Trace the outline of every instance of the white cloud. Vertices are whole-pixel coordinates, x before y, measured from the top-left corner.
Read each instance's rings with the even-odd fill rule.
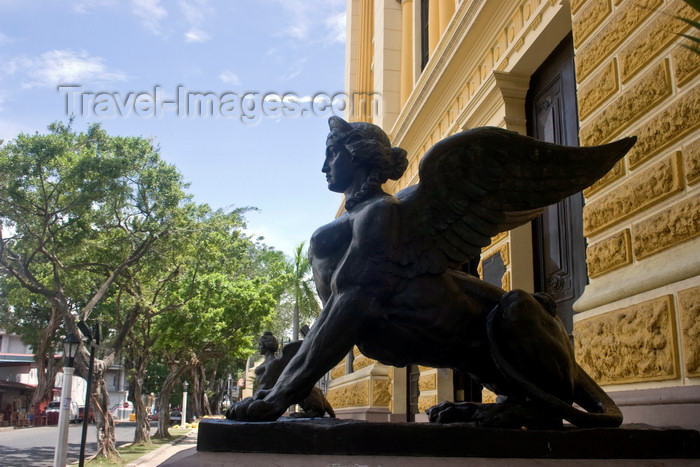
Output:
[[[162,34],[162,28],[160,23],[168,14],[167,10],[160,4],[160,0],[132,0],[132,11],[141,21],[142,25],[156,35]]]
[[[325,24],[328,35],[329,40],[332,42],[345,43],[346,25],[346,12],[344,11],[336,14],[326,19]]]
[[[179,5],[185,21],[190,26],[184,36],[186,42],[203,42],[209,40],[210,36],[204,29],[205,24],[209,18],[213,17],[215,13],[214,9],[209,5],[209,0],[188,0],[190,1],[180,0]]]
[[[126,80],[128,76],[119,71],[109,71],[106,66],[102,57],[91,57],[86,51],[58,50],[51,50],[37,57],[22,57],[11,60],[5,65],[5,73],[9,75],[20,73],[25,75],[22,86],[24,88],[39,87],[43,86],[54,87],[60,84],[70,83],[74,84],[101,83]]]
[[[229,70],[225,70],[220,73],[219,78],[222,82],[235,86],[239,86],[241,84],[239,78],[237,74]]]
[[[283,31],[284,34],[300,40],[313,40],[315,35],[317,40],[335,42],[344,41],[345,29],[345,2],[341,0],[278,0],[278,4],[287,23]],[[326,34],[318,34],[317,31],[324,31]]]
[[[210,39],[209,35],[203,31],[194,27],[185,33],[185,38],[186,42],[204,42]]]
[[[1,32],[0,33],[0,43],[8,43],[13,41],[13,40]]]
[[[81,14],[87,14],[92,10],[97,8],[113,6],[117,3],[116,0],[74,0],[69,2],[74,11]]]

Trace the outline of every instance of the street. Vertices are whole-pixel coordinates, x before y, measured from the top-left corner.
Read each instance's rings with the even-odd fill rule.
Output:
[[[52,466],[55,448],[58,437],[58,426],[49,426],[47,427],[32,427],[0,432],[0,467]],[[82,429],[82,424],[70,424],[68,440],[67,465],[78,462]],[[135,422],[118,422],[116,427],[117,447],[133,441]],[[85,455],[87,459],[97,451],[95,424],[90,424],[87,431]],[[155,433],[158,422],[153,422],[151,426],[151,434]]]

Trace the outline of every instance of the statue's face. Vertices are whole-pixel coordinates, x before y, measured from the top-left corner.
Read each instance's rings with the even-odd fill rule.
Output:
[[[349,187],[353,180],[356,170],[349,153],[344,145],[333,138],[329,137],[326,144],[326,157],[321,171],[326,174],[327,181],[329,190],[334,192],[343,193]]]

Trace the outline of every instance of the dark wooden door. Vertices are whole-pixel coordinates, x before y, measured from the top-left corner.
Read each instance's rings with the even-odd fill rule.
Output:
[[[587,273],[585,261],[585,242],[582,224],[583,196],[579,193],[557,204],[548,207],[543,215],[533,222],[533,239],[535,290],[549,293],[558,304],[558,313],[570,335],[573,328],[573,303],[582,293],[587,281]],[[573,44],[570,34],[555,50],[532,76],[526,102],[529,134],[539,139],[569,146],[578,146],[578,124]]]

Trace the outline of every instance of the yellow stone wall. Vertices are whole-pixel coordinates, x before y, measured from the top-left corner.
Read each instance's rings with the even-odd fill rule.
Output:
[[[699,384],[700,364],[699,314],[700,280],[697,264],[700,260],[700,191],[697,183],[700,179],[700,57],[682,47],[684,40],[677,34],[689,32],[689,26],[673,17],[682,16],[697,20],[700,15],[680,0],[580,0],[571,2],[578,91],[581,145],[603,144],[623,136],[636,135],[639,141],[626,157],[606,177],[585,191],[584,232],[588,240],[587,261],[590,283],[575,308],[579,312],[575,318],[574,331],[577,360],[597,381],[614,389]]]
[[[394,143],[408,151],[409,165],[402,179],[387,183],[384,189],[392,194],[418,181],[418,165],[423,154],[439,140],[469,127],[493,125],[521,132],[526,131],[525,100],[531,75],[570,31],[574,40],[581,145],[603,144],[631,134],[639,137],[636,146],[601,180],[585,191],[584,223],[590,284],[575,306],[575,333],[577,357],[596,379],[612,389],[700,384],[700,307],[696,305],[700,296],[700,129],[700,58],[682,46],[685,40],[677,36],[690,28],[674,16],[699,17],[682,0],[518,0],[503,2],[484,0],[457,0],[450,19],[440,18],[438,35],[432,34],[429,62],[421,72],[418,64],[420,7],[419,1],[374,0],[373,91],[387,95],[379,122]],[[533,290],[531,234],[527,226],[498,236],[482,252],[482,260],[500,253],[506,268],[502,288]],[[361,0],[350,0],[346,78],[346,91],[351,94],[357,81],[359,45],[358,8]],[[448,396],[436,369],[421,368],[421,411]],[[367,394],[361,401],[369,406],[378,399],[371,394],[377,384],[395,384],[390,376],[383,382],[361,384],[356,388]],[[356,355],[356,378],[380,364]],[[336,381],[347,381],[343,362],[331,372]],[[338,395],[338,404],[361,403]]]

